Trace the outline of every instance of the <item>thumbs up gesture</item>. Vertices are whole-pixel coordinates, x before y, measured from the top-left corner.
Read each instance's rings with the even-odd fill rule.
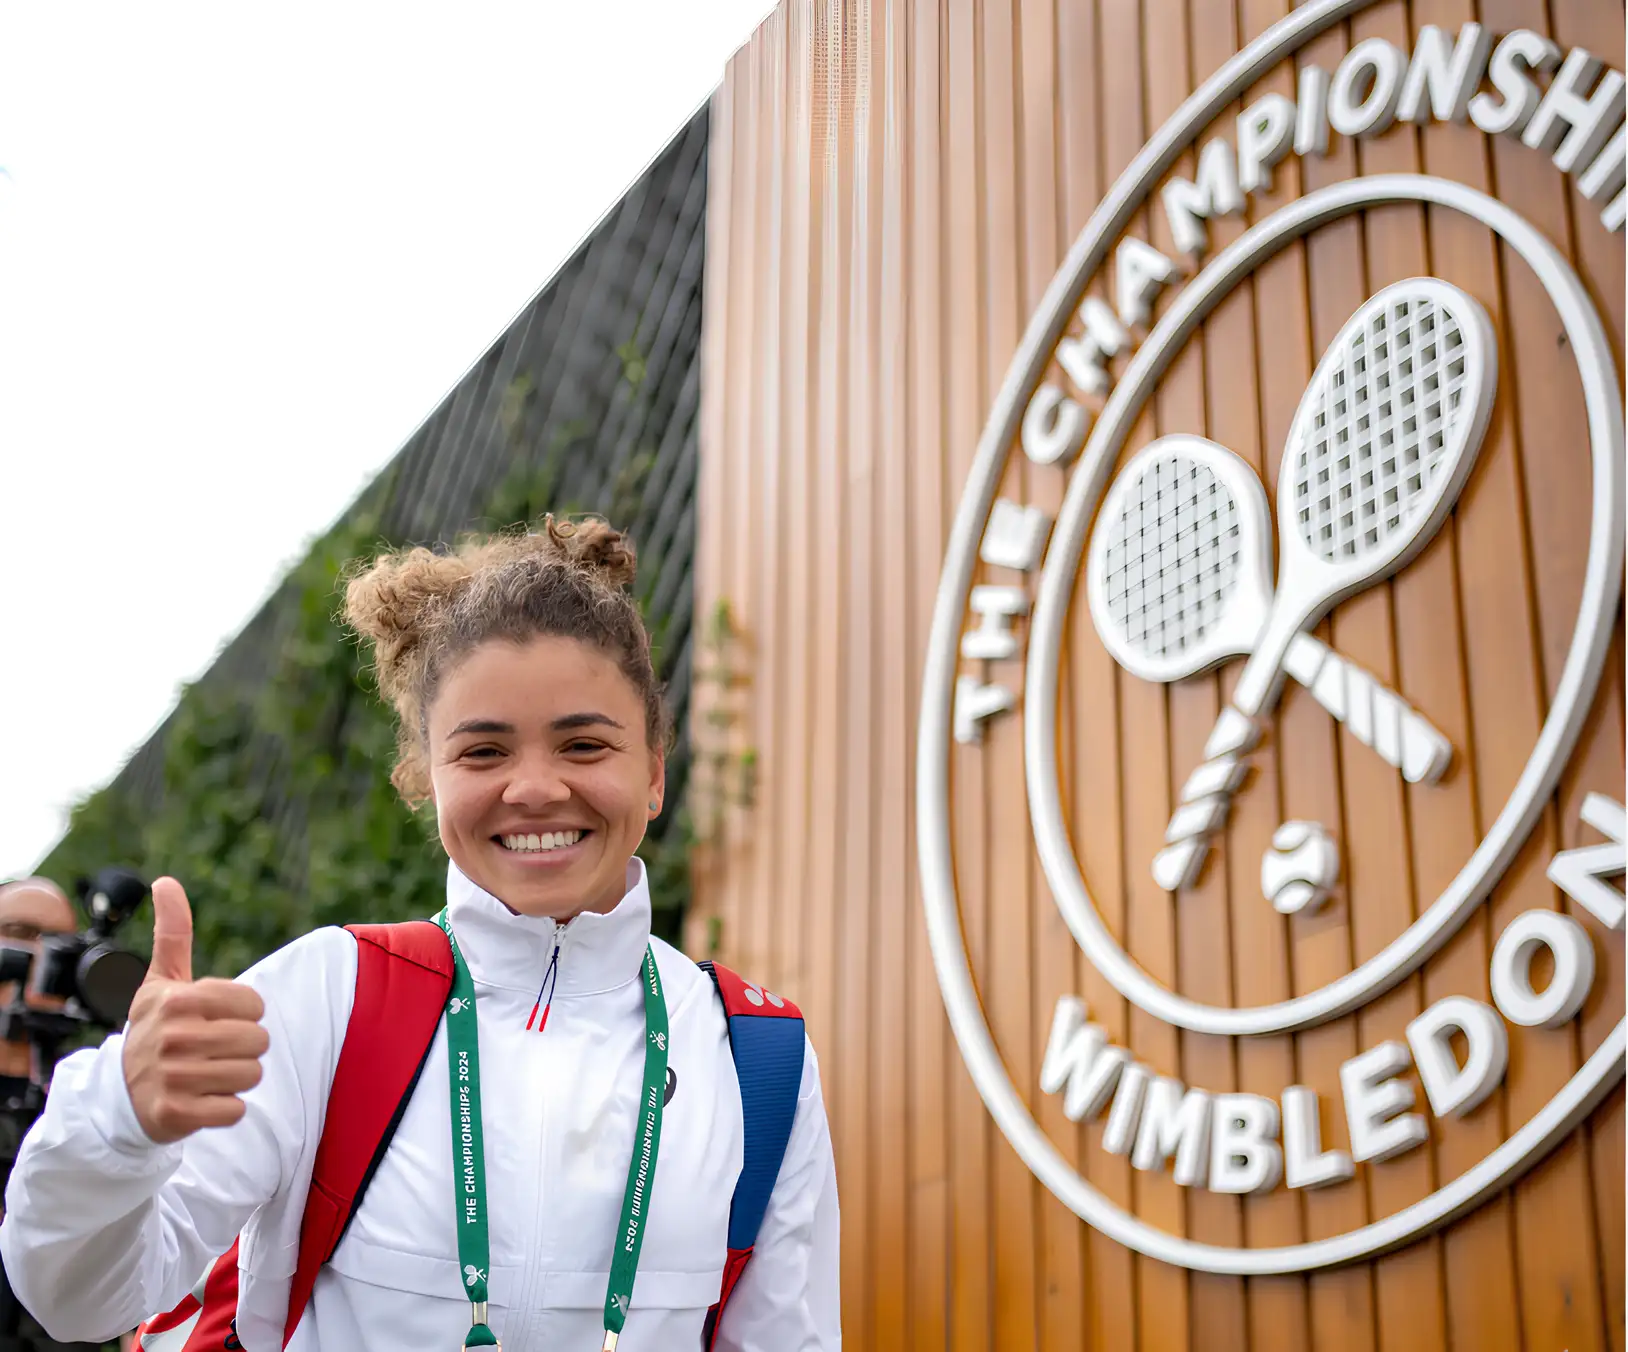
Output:
[[[152,959],[145,979],[132,1002],[121,1064],[139,1125],[153,1143],[175,1142],[205,1127],[231,1125],[242,1118],[246,1109],[239,1095],[260,1081],[260,1060],[270,1042],[259,1022],[265,1011],[262,997],[248,985],[212,978],[192,980],[192,923],[189,903],[180,882],[166,876],[153,882],[154,930]]]

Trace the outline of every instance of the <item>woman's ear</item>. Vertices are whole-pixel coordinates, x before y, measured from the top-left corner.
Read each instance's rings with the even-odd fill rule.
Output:
[[[648,812],[652,819],[660,815],[665,799],[665,758],[653,751],[650,755],[651,769],[649,787]]]

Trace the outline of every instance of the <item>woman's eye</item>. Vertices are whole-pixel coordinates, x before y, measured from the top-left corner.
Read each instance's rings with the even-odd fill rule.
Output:
[[[569,754],[590,754],[603,750],[603,744],[591,741],[575,741],[566,745],[565,750]]]
[[[495,757],[500,754],[499,749],[490,745],[472,748],[464,753],[464,758],[479,758],[483,759]]]

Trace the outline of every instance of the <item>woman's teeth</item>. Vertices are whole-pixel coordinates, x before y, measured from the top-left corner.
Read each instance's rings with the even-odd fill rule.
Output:
[[[584,832],[579,830],[537,834],[517,835],[506,835],[499,837],[505,848],[517,852],[546,852],[574,844],[582,838]]]

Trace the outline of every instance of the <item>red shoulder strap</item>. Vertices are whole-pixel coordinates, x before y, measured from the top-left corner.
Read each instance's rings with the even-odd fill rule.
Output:
[[[318,1270],[332,1255],[393,1134],[426,1059],[450,991],[452,976],[451,950],[445,932],[433,922],[417,921],[391,925],[348,926],[358,942],[355,1000],[329,1096],[301,1230],[296,1270],[291,1283],[285,1347],[309,1301]]]

